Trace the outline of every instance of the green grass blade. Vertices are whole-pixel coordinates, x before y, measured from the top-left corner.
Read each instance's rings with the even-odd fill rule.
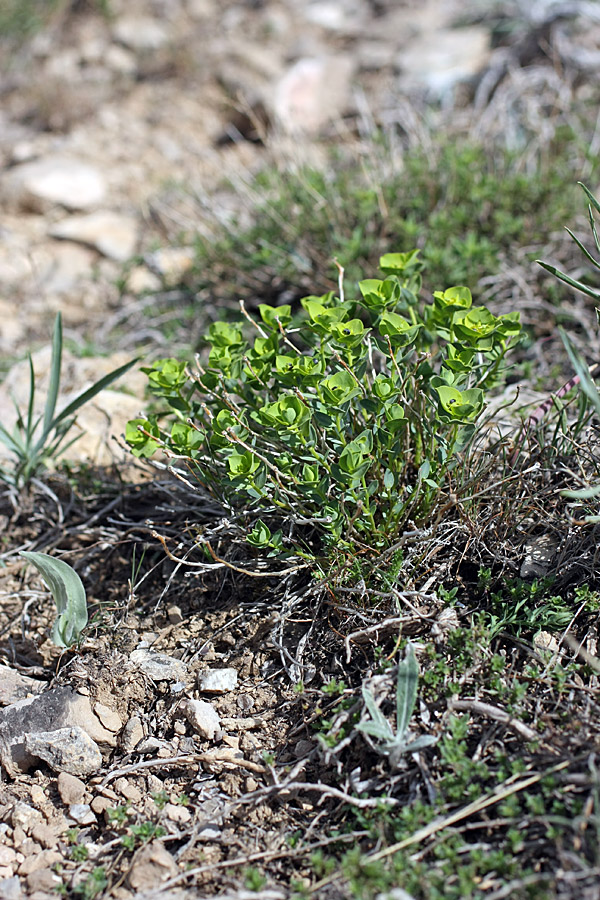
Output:
[[[600,253],[600,241],[596,227],[593,212],[591,205],[588,205],[588,217],[592,233],[597,251]]]
[[[57,616],[52,631],[52,639],[58,647],[70,648],[78,639],[88,620],[87,606],[85,590],[78,574],[64,561],[39,552],[22,551],[20,555],[36,567],[52,594],[57,608]]]
[[[362,692],[364,701],[372,720],[357,725],[357,730],[378,738],[383,741],[393,741],[394,735],[388,720],[384,717],[376,703],[373,695],[371,691],[363,685]]]
[[[140,357],[137,357],[127,363],[109,373],[95,383],[88,389],[79,395],[53,419],[48,430],[54,429],[66,418],[73,415],[86,403],[92,399],[102,390],[110,385],[128,371],[133,365],[139,361]]]
[[[15,434],[12,434],[0,423],[0,441],[12,452],[20,457],[25,455],[26,449],[24,445]]]
[[[415,707],[417,697],[419,669],[413,646],[411,642],[407,646],[406,657],[398,666],[396,699],[397,711],[397,737],[399,738],[406,733]]]
[[[597,414],[600,416],[600,394],[596,385],[591,376],[587,365],[581,355],[562,328],[558,329],[571,362],[580,380],[579,384],[582,390],[591,402]]]
[[[591,206],[595,208],[598,213],[600,213],[600,203],[586,186],[581,182],[577,182],[580,187],[582,188],[586,195]]]
[[[50,373],[50,376],[44,412],[43,432],[46,436],[49,433],[55,412],[59,389],[62,358],[62,348],[63,344],[62,335],[62,320],[60,312],[56,316],[54,327]]]
[[[586,257],[596,268],[600,268],[600,262],[593,257],[573,232],[566,226],[565,229]]]
[[[30,447],[37,424],[33,425],[35,392],[35,375],[31,353],[28,357],[29,367],[29,378],[30,382],[28,407],[27,414],[27,423],[25,427],[25,442],[28,449]]]
[[[540,260],[536,260],[536,262],[553,275],[561,280],[565,283],[579,291],[591,297],[596,300],[600,300],[600,291],[592,288],[580,282],[573,279],[553,266]]]

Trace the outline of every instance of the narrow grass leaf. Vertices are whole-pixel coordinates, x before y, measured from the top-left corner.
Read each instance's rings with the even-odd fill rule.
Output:
[[[396,703],[397,707],[397,736],[400,737],[406,733],[413,713],[417,697],[419,669],[413,646],[411,642],[407,645],[406,658],[398,665]]]
[[[109,373],[95,383],[88,389],[80,394],[52,420],[48,430],[55,428],[66,418],[74,414],[86,403],[128,371],[133,365],[139,361],[140,357],[136,357],[127,363]]]
[[[384,717],[376,703],[372,692],[367,688],[364,685],[362,691],[364,700],[372,720],[367,722],[360,723],[356,726],[359,731],[379,738],[383,741],[394,741],[394,735],[388,720]]]
[[[48,434],[54,417],[60,382],[60,377],[62,357],[62,320],[60,311],[56,317],[54,329],[49,383],[45,406],[43,428],[44,434]]]
[[[591,402],[596,412],[600,417],[600,394],[597,387],[590,374],[587,364],[564,330],[560,328],[558,329],[571,362],[580,380],[579,384],[582,390]]]
[[[600,268],[600,262],[593,257],[583,244],[577,237],[572,230],[567,227],[565,229],[570,236],[577,245],[584,255],[596,268]]]
[[[57,616],[52,631],[52,639],[58,647],[70,648],[78,639],[88,620],[85,590],[78,574],[64,561],[39,552],[23,551],[19,554],[36,567],[52,594],[57,610]]]
[[[596,211],[600,213],[600,203],[586,186],[581,182],[577,182],[580,187],[582,188],[586,195],[591,206],[593,206],[596,210]]]
[[[580,282],[573,279],[553,266],[540,260],[536,260],[537,263],[553,275],[575,289],[591,297],[597,301],[600,297],[600,292]]]

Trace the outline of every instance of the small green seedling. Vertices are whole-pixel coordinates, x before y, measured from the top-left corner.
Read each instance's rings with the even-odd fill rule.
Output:
[[[78,574],[64,561],[39,552],[22,551],[21,555],[36,567],[51,592],[57,608],[57,616],[52,631],[52,640],[57,646],[67,649],[78,641],[83,630],[87,624],[88,618],[85,590]]]
[[[29,396],[26,413],[12,399],[18,416],[12,432],[0,424],[0,439],[14,458],[13,467],[0,467],[0,479],[13,487],[20,488],[26,485],[47,466],[48,460],[54,460],[78,439],[79,434],[65,443],[66,438],[75,422],[79,409],[130,369],[137,362],[136,358],[107,374],[81,393],[57,414],[56,407],[59,393],[63,345],[61,316],[58,312],[54,326],[49,383],[43,415],[36,416],[34,412],[35,396],[35,374],[32,359],[29,354]]]
[[[376,739],[375,748],[381,754],[389,758],[392,768],[397,768],[401,757],[406,754],[417,752],[436,743],[436,738],[430,735],[424,735],[414,739],[409,729],[409,724],[415,707],[417,696],[419,671],[413,645],[408,643],[406,657],[398,666],[396,696],[396,734],[381,712],[371,691],[363,685],[362,691],[365,704],[371,717],[370,721],[362,722],[357,725],[358,730]]]

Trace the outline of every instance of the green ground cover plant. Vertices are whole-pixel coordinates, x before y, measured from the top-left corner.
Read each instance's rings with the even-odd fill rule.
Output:
[[[385,278],[361,280],[357,299],[345,300],[342,271],[338,293],[303,298],[303,314],[294,317],[290,306],[259,306],[260,322],[246,314],[238,324],[214,323],[208,331],[209,359],[192,368],[174,359],[164,359],[145,369],[151,392],[165,403],[164,412],[129,422],[125,435],[135,456],[150,457],[160,448],[197,483],[209,489],[227,509],[250,513],[255,521],[247,539],[254,547],[281,555],[295,554],[314,560],[315,552],[303,537],[307,526],[322,537],[325,551],[387,551],[407,521],[427,524],[441,496],[448,496],[451,475],[474,438],[489,392],[503,380],[506,353],[520,334],[519,313],[495,316],[485,307],[472,305],[471,291],[465,286],[434,292],[431,304],[421,302],[422,266],[416,251],[383,255],[379,263]]]

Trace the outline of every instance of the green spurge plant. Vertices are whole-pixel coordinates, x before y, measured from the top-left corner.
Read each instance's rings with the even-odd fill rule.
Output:
[[[361,280],[359,298],[345,300],[341,271],[339,295],[308,296],[302,302],[303,312],[294,317],[290,306],[259,305],[260,322],[247,315],[237,324],[216,321],[208,330],[209,357],[193,369],[173,359],[163,359],[146,369],[152,393],[166,401],[168,416],[158,414],[128,422],[126,437],[135,455],[149,457],[160,447],[182,463],[229,508],[262,514],[277,531],[258,518],[248,537],[250,544],[273,551],[311,555],[300,537],[304,524],[319,528],[327,545],[353,551],[365,545],[380,550],[391,543],[404,521],[426,522],[461,451],[470,444],[485,403],[485,392],[502,378],[503,361],[511,340],[519,334],[518,312],[497,317],[484,307],[473,307],[470,290],[463,286],[435,292],[431,303],[421,303],[421,264],[417,252],[391,253],[380,258],[384,278]]]

